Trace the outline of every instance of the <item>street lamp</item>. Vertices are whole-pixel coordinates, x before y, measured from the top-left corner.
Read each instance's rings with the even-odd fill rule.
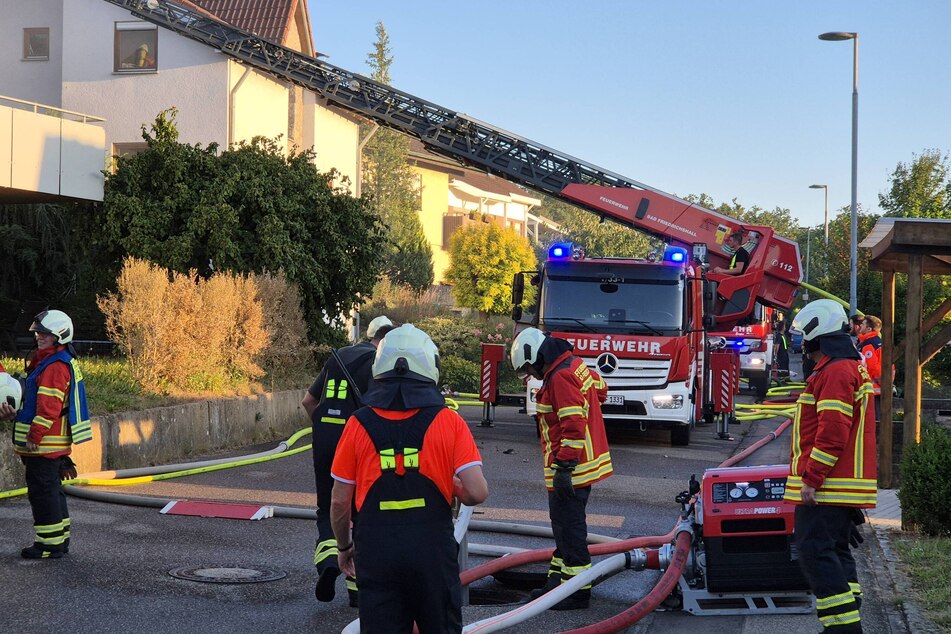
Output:
[[[853,84],[852,107],[852,145],[851,168],[851,237],[850,260],[850,315],[857,314],[857,156],[858,108],[858,83],[857,64],[858,32],[826,32],[817,36],[823,41],[839,41],[852,40],[854,45],[853,50]]]
[[[825,246],[828,247],[829,235],[829,218],[828,195],[828,186],[823,184],[815,184],[808,186],[813,189],[825,189],[825,210],[824,233]]]

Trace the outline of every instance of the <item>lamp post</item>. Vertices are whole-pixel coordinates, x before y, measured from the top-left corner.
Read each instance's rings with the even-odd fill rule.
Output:
[[[857,309],[857,154],[858,110],[858,83],[857,64],[858,32],[827,32],[817,36],[823,41],[838,41],[853,40],[853,84],[852,107],[851,190],[851,236],[850,259],[850,315],[856,314]]]
[[[806,260],[805,283],[808,284],[810,277],[810,262],[811,240],[811,235],[812,229],[811,227],[807,229],[807,241]],[[807,288],[804,293],[804,297],[803,298],[805,302],[809,302],[809,293]]]
[[[829,235],[829,218],[828,195],[828,186],[824,184],[815,184],[808,186],[813,189],[825,189],[825,205],[824,228],[824,236],[825,246],[828,247]]]

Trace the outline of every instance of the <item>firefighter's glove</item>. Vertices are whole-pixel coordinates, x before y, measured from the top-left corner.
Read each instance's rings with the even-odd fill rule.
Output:
[[[572,482],[572,473],[578,461],[570,461],[556,460],[553,465],[554,470],[553,483],[554,490],[559,497],[563,499],[571,498],[575,496],[575,491]]]
[[[76,479],[78,476],[76,466],[69,456],[64,456],[61,461],[60,472],[60,476],[61,480],[67,480]]]
[[[864,538],[859,528],[866,521],[864,513],[859,508],[852,508],[850,511],[850,518],[852,522],[849,539],[851,547],[857,548],[864,542]]]

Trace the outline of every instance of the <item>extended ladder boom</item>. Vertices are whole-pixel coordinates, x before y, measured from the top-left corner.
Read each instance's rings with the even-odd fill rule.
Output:
[[[733,219],[506,131],[283,46],[223,22],[184,3],[167,0],[105,0],[148,21],[215,48],[240,61],[308,89],[339,106],[422,140],[428,150],[573,204],[667,242],[684,244],[705,243],[713,265],[724,265],[731,255],[721,249],[725,232],[741,228],[750,229],[764,238],[760,247],[769,251],[762,259],[764,268],[746,280],[751,299],[742,303],[752,309],[754,299],[778,308],[790,308],[802,276],[797,244],[760,227],[744,227]],[[697,226],[709,229],[699,238]],[[619,204],[621,197],[630,202]]]

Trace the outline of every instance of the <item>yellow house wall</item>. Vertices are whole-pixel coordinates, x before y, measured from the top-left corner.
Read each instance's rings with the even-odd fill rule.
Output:
[[[359,125],[354,121],[323,106],[318,102],[307,106],[312,113],[311,124],[305,122],[304,129],[305,144],[313,147],[316,154],[316,165],[319,171],[326,172],[333,168],[337,170],[342,177],[334,184],[346,188],[354,196],[361,194],[358,190],[360,162],[359,155]]]
[[[255,136],[264,136],[270,138],[280,137],[278,143],[282,150],[287,150],[289,89],[287,85],[249,67],[229,61],[229,82],[233,97],[231,106],[233,110],[232,142],[248,141]],[[246,78],[242,80],[248,70]]]
[[[419,215],[425,236],[430,244],[433,252],[434,283],[445,283],[445,272],[449,265],[448,244],[443,245],[443,217],[447,211],[449,198],[448,175],[441,172],[414,167],[413,171],[419,175],[422,189],[422,203]]]

